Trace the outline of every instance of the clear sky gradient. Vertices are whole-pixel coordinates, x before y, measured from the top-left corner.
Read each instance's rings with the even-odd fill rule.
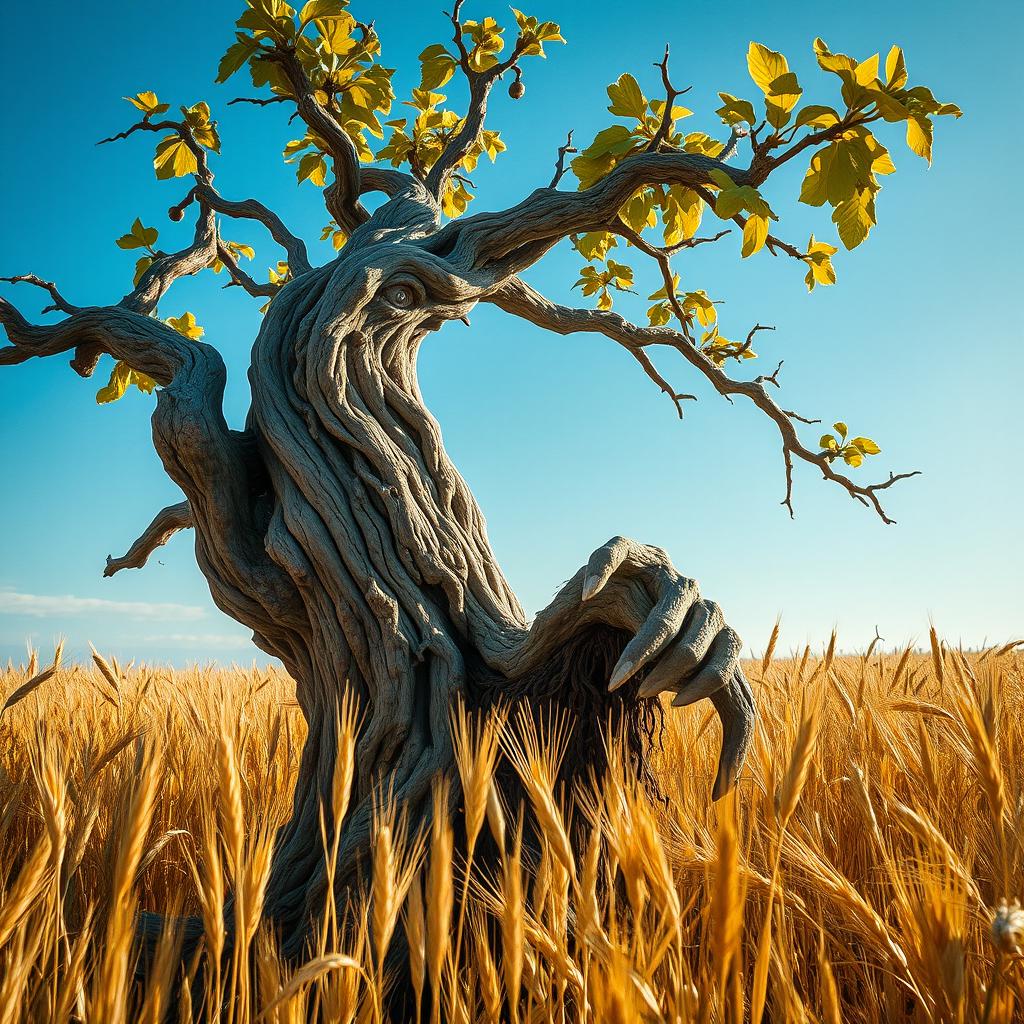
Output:
[[[691,84],[688,127],[722,133],[714,113],[719,89],[757,100],[744,59],[751,38],[786,53],[811,102],[837,102],[836,79],[817,70],[810,47],[814,36],[862,59],[897,42],[905,48],[911,78],[963,107],[964,118],[938,120],[933,168],[906,150],[900,129],[880,131],[898,166],[878,199],[879,226],[861,249],[837,254],[838,286],[806,293],[801,266],[765,251],[740,263],[738,237],[699,249],[677,261],[685,284],[721,299],[722,333],[742,337],[755,320],[778,328],[757,338],[762,370],[784,358],[782,404],[877,439],[884,452],[855,473],[866,480],[913,467],[924,474],[887,492],[887,506],[899,525],[887,526],[808,467],[796,467],[795,521],[779,505],[785,482],[773,424],[742,400],[730,406],[671,358],[660,365],[681,390],[699,393],[683,422],[623,349],[597,336],[558,338],[486,306],[428,339],[421,357],[421,383],[453,458],[479,498],[502,566],[531,613],[609,536],[620,532],[661,546],[718,601],[752,648],[761,649],[780,611],[784,647],[824,642],[835,624],[844,649],[864,648],[877,626],[890,645],[925,636],[930,616],[949,640],[975,644],[1023,634],[1020,446],[1022,213],[1013,170],[1023,157],[1014,106],[1024,90],[1018,49],[1024,23],[1019,3],[868,2],[857,5],[736,3],[707,9],[667,2],[522,0],[528,13],[559,21],[569,44],[525,65],[526,98],[516,104],[498,91],[488,118],[510,147],[494,167],[480,165],[474,210],[509,206],[547,179],[567,128],[583,143],[611,121],[604,87],[627,69],[656,95],[655,61],[670,42],[676,83]],[[327,219],[318,191],[281,162],[281,148],[295,133],[280,109],[225,105],[247,87],[244,72],[223,87],[212,81],[241,5],[223,0],[156,5],[112,0],[99,8],[59,0],[42,8],[18,3],[4,14],[9,45],[0,68],[4,152],[0,167],[0,275],[30,272],[55,280],[72,303],[114,302],[130,287],[134,256],[113,245],[137,215],[158,229],[168,250],[191,229],[165,217],[187,186],[154,180],[151,135],[100,148],[94,142],[131,124],[133,111],[120,97],[150,88],[173,105],[207,99],[220,123],[224,155],[213,162],[223,195],[262,198],[327,261],[332,252],[315,241]],[[44,649],[62,632],[77,653],[90,642],[125,659],[245,661],[256,655],[244,629],[214,609],[185,533],[160,550],[147,568],[101,579],[106,553],[121,554],[160,506],[180,499],[152,451],[148,419],[153,399],[134,392],[112,407],[95,405],[97,382],[82,382],[63,358],[0,369],[0,656],[22,656],[27,637]],[[256,302],[208,274],[176,285],[160,306],[164,317],[192,309],[228,363],[227,420],[240,426],[247,408],[247,355],[260,321]],[[419,50],[449,37],[441,4],[352,2],[359,19],[374,19],[401,99],[417,83]],[[827,212],[796,204],[803,164],[765,188],[786,239],[834,238]],[[531,282],[554,299],[585,304],[571,289],[581,260],[563,245],[529,273]],[[225,233],[258,249],[254,272],[262,279],[280,253],[262,231],[231,223]],[[623,297],[616,307],[641,322],[655,281],[645,269],[637,298]],[[46,298],[25,285],[1,291],[34,317]],[[503,5],[468,0],[465,17],[513,18]]]

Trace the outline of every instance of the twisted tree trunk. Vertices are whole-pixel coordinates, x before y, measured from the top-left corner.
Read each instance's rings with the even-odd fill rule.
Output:
[[[436,195],[417,179],[389,172],[364,170],[359,190],[382,189],[389,197],[373,216],[350,204],[355,228],[336,261],[314,270],[302,246],[258,203],[227,203],[213,190],[203,164],[193,196],[201,209],[192,247],[159,260],[117,307],[74,308],[49,286],[66,319],[55,326],[33,327],[1,299],[0,316],[12,345],[0,351],[0,364],[75,350],[74,369],[87,376],[107,352],[162,384],[152,422],[155,448],[189,503],[163,511],[124,559],[108,561],[108,571],[143,563],[149,551],[181,526],[194,526],[197,561],[221,610],[252,629],[258,647],[281,660],[293,677],[308,728],[291,818],[279,834],[266,903],[288,953],[299,954],[328,894],[319,818],[329,799],[336,752],[336,708],[346,691],[357,696],[362,713],[353,796],[345,821],[326,823],[340,837],[337,887],[352,885],[369,838],[373,792],[382,785],[416,817],[425,811],[431,780],[454,763],[447,716],[455,694],[480,707],[509,695],[559,701],[574,713],[588,751],[596,751],[606,713],[613,709],[636,729],[645,711],[640,701],[670,688],[680,704],[711,697],[723,721],[723,750],[715,794],[732,784],[751,738],[752,695],[738,667],[739,638],[661,550],[615,537],[595,553],[530,625],[490,549],[480,508],[444,450],[438,425],[423,403],[416,379],[416,356],[423,338],[449,320],[464,318],[478,300],[493,301],[561,330],[594,330],[592,315],[547,304],[514,276],[568,232],[606,221],[644,180],[704,180],[714,160],[654,154],[631,161],[585,194],[541,189],[517,208],[440,227]],[[252,403],[245,431],[228,430],[221,411],[225,367],[215,348],[182,337],[148,314],[171,282],[222,253],[213,216],[218,210],[262,220],[289,249],[294,279],[274,297],[253,348],[250,372]]]

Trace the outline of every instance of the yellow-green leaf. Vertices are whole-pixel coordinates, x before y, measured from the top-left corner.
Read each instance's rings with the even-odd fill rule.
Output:
[[[751,214],[747,219],[743,232],[743,240],[741,254],[743,258],[751,256],[763,247],[767,238],[769,223],[768,219],[759,215]]]
[[[611,102],[608,110],[615,115],[643,120],[647,112],[647,102],[635,78],[627,73],[620,76],[615,83],[608,86],[607,92]]]
[[[670,247],[682,241],[693,237],[700,226],[704,208],[704,200],[693,190],[683,185],[674,185],[665,191],[661,204],[664,233],[664,244]]]
[[[897,90],[906,87],[908,76],[903,52],[900,47],[894,45],[890,50],[887,56],[885,67],[888,89]]]
[[[186,311],[179,317],[171,317],[166,320],[167,324],[180,334],[191,340],[199,340],[205,332],[203,328],[197,325],[195,317],[191,312]]]
[[[908,147],[917,155],[931,163],[933,132],[933,124],[927,116],[913,113],[907,121],[906,130],[906,139]]]
[[[789,71],[788,64],[784,56],[780,53],[771,50],[761,44],[751,41],[748,49],[747,62],[750,75],[759,88],[767,95],[773,82],[782,75]]]
[[[220,152],[220,142],[216,127],[216,122],[210,120],[210,107],[204,102],[200,102],[188,108],[181,107],[186,123],[191,130],[193,138],[202,146],[216,152]]]
[[[154,262],[154,258],[150,256],[142,256],[137,260],[133,277],[133,287],[137,287],[143,275]]]
[[[700,324],[705,327],[709,327],[717,320],[717,312],[714,301],[710,300],[704,290],[688,292],[683,296],[682,305],[684,312],[695,313]]]
[[[151,91],[145,91],[137,94],[133,97],[125,97],[123,98],[144,113],[144,119],[166,112],[169,108],[169,104],[164,103],[160,103],[155,93]]]
[[[197,170],[197,159],[183,140],[178,135],[169,135],[158,143],[154,160],[154,167],[157,178],[162,180],[194,174]]]
[[[865,455],[874,455],[880,453],[881,449],[874,441],[866,437],[857,437],[852,439],[851,444],[857,448]]]
[[[454,74],[456,66],[455,58],[451,56],[442,44],[435,44],[423,50],[419,56],[421,63],[421,81],[420,88],[429,91],[439,88],[448,82]]]
[[[299,183],[308,179],[315,185],[322,187],[326,184],[327,164],[323,154],[317,151],[305,154],[300,160],[297,170],[297,179]]]
[[[832,108],[827,106],[811,104],[801,108],[798,112],[794,123],[796,127],[810,126],[818,128],[827,128],[839,123],[838,113]]]
[[[236,36],[236,42],[229,47],[219,62],[216,83],[224,83],[243,66],[260,48],[259,42],[255,37],[239,32]]]
[[[866,239],[875,222],[874,207],[874,196],[870,189],[857,190],[849,199],[836,206],[832,218],[837,227],[840,238],[847,249],[853,249]]]
[[[617,239],[611,232],[603,231],[592,231],[573,238],[574,247],[588,260],[604,260],[610,248],[617,246]]]
[[[136,218],[132,225],[129,233],[117,238],[116,243],[119,248],[127,250],[142,248],[151,249],[157,240],[159,232],[156,228],[144,227],[140,219]]]
[[[746,100],[740,99],[727,93],[720,92],[719,95],[724,105],[715,111],[725,124],[731,125],[743,122],[753,125],[757,122],[753,104]]]

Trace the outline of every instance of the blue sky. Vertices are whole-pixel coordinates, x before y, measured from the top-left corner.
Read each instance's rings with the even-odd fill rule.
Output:
[[[783,357],[784,405],[876,438],[884,450],[859,476],[917,467],[924,475],[889,491],[887,506],[899,525],[887,526],[807,468],[797,467],[795,521],[782,510],[783,473],[775,429],[752,407],[726,404],[671,359],[660,364],[680,389],[699,393],[683,422],[625,352],[599,336],[554,337],[487,306],[429,339],[421,356],[421,384],[453,458],[477,494],[502,566],[531,613],[609,536],[620,532],[661,546],[718,601],[753,649],[762,648],[777,613],[783,613],[783,646],[823,643],[834,624],[846,649],[866,646],[877,624],[891,645],[926,636],[929,616],[948,639],[973,644],[1024,634],[1018,403],[1024,370],[1020,293],[1021,204],[1010,172],[1023,155],[1009,102],[1022,94],[1020,5],[941,3],[861,3],[853,19],[846,5],[737,3],[689,15],[677,3],[540,0],[526,12],[560,22],[568,44],[525,66],[526,97],[516,104],[498,92],[488,117],[510,151],[475,173],[477,210],[511,205],[550,176],[555,153],[569,127],[583,143],[610,122],[604,86],[628,69],[655,95],[655,61],[670,42],[676,83],[691,84],[689,128],[716,131],[717,90],[757,99],[744,62],[751,38],[786,53],[811,102],[835,102],[834,79],[817,71],[810,49],[814,36],[862,59],[897,42],[905,48],[911,78],[964,108],[964,118],[939,121],[932,169],[905,148],[899,130],[880,133],[898,165],[878,200],[879,224],[865,246],[836,256],[839,285],[807,295],[798,265],[763,252],[742,263],[733,237],[678,261],[685,284],[720,298],[723,333],[742,336],[755,321],[776,325],[758,344],[766,371]],[[113,244],[137,216],[160,228],[162,246],[184,236],[164,212],[186,189],[153,178],[151,137],[96,148],[95,141],[132,123],[124,95],[151,88],[173,105],[207,99],[219,120],[224,152],[214,165],[223,195],[260,198],[312,241],[327,220],[317,189],[296,184],[279,151],[295,133],[279,110],[225,105],[246,86],[242,74],[223,87],[211,84],[240,5],[227,1],[158,5],[112,0],[99,10],[71,3],[16,5],[4,15],[11,46],[0,69],[5,150],[0,167],[0,275],[31,272],[56,280],[72,303],[114,302],[129,288],[134,259]],[[160,506],[179,499],[151,448],[148,420],[152,399],[134,392],[112,407],[94,404],[95,383],[82,381],[59,359],[0,369],[0,657],[20,657],[29,638],[45,650],[59,633],[80,653],[88,642],[126,659],[247,661],[256,654],[244,630],[213,608],[187,533],[174,539],[144,570],[101,579],[105,555],[121,553]],[[259,323],[257,303],[206,274],[175,286],[160,308],[165,317],[191,309],[228,362],[227,417],[240,426],[247,408],[247,354]],[[439,4],[352,2],[354,15],[375,21],[401,99],[417,81],[416,55],[429,43],[449,40]],[[777,233],[802,245],[810,232],[832,239],[827,213],[796,204],[802,167],[771,181],[765,194],[782,219]],[[580,258],[563,246],[527,275],[548,296],[570,302]],[[229,237],[256,245],[259,277],[280,255],[266,235],[231,225]],[[1,287],[33,317],[44,303],[32,288]],[[464,16],[513,20],[502,6],[468,0]],[[616,306],[643,323],[648,279],[641,278],[639,295]]]

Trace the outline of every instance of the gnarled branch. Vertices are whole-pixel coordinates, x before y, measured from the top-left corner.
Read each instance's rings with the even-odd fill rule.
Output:
[[[566,192],[551,188],[538,189],[517,205],[500,212],[482,213],[450,223],[435,235],[430,246],[435,251],[451,252],[449,260],[468,271],[488,270],[497,281],[529,266],[562,238],[572,234],[602,228],[615,219],[622,206],[643,186],[659,184],[694,187],[712,185],[711,170],[726,170],[737,184],[748,184],[749,172],[729,167],[721,161],[699,154],[677,152],[665,153],[644,153],[625,159],[600,181],[584,191]]]
[[[288,79],[295,97],[296,111],[305,124],[325,143],[333,163],[334,180],[324,191],[324,199],[329,211],[340,227],[350,233],[369,219],[369,214],[359,201],[360,189],[360,170],[358,154],[354,143],[332,112],[316,98],[315,91],[294,51],[280,49],[264,54],[261,59],[278,63]]]
[[[210,185],[198,185],[178,209],[183,209],[194,196],[218,213],[232,218],[254,220],[266,227],[272,238],[285,250],[289,267],[295,277],[311,270],[305,242],[289,230],[277,214],[255,199],[232,201],[223,197]]]
[[[108,555],[103,577],[111,577],[121,570],[127,568],[142,568],[155,549],[163,545],[179,531],[190,528],[194,525],[191,508],[188,500],[162,508],[124,555],[118,558]]]
[[[886,524],[893,524],[880,502],[877,494],[899,481],[917,475],[918,471],[890,475],[888,480],[877,484],[861,485],[835,470],[825,454],[808,449],[800,440],[793,422],[799,417],[781,408],[766,391],[761,379],[750,381],[739,381],[730,377],[707,356],[678,332],[667,328],[643,328],[630,323],[616,313],[608,311],[576,309],[552,303],[518,278],[513,278],[486,298],[490,302],[545,329],[562,334],[577,332],[601,333],[633,352],[652,345],[662,345],[675,349],[713,385],[717,392],[725,397],[737,395],[747,398],[776,424],[781,437],[786,476],[786,491],[783,503],[793,515],[792,496],[792,473],[794,457],[817,467],[824,478],[838,484],[854,499],[872,508]]]
[[[457,167],[476,142],[483,128],[489,94],[495,82],[507,71],[515,66],[523,51],[521,40],[517,41],[510,56],[505,61],[499,62],[483,71],[474,71],[470,64],[468,51],[462,39],[462,28],[459,18],[463,0],[455,0],[449,16],[454,28],[454,42],[459,54],[459,66],[468,81],[470,93],[467,110],[460,126],[428,173],[425,180],[428,190],[438,199],[442,196]]]
[[[222,357],[210,346],[185,338],[159,320],[121,306],[84,308],[55,325],[33,325],[8,301],[0,298],[0,323],[5,329],[11,345],[0,348],[0,365],[15,365],[33,358],[50,356],[74,350],[73,369],[81,376],[90,377],[101,354],[107,353],[151,377],[160,385],[167,386],[181,369],[192,366],[199,360],[207,360],[223,369]]]

